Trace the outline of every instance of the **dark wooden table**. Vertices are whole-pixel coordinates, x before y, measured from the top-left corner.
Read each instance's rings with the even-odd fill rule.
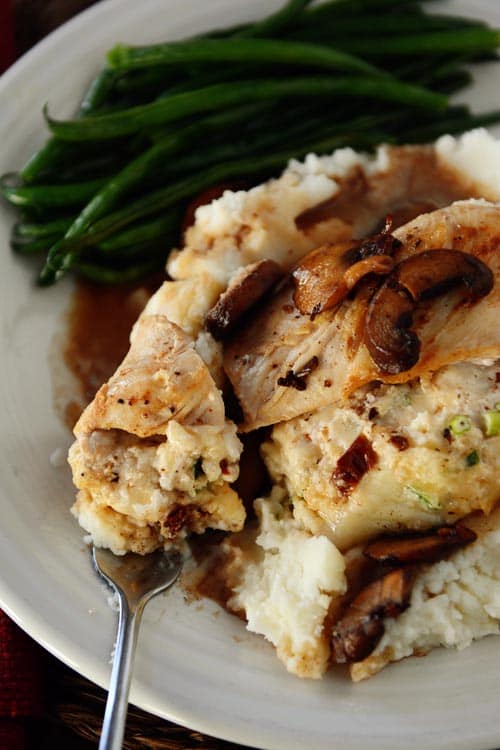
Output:
[[[98,746],[99,737],[106,696],[105,692],[64,665],[40,647],[35,646],[39,651],[44,691],[43,716],[28,727],[28,750],[92,750]],[[178,726],[150,715],[134,707],[130,707],[124,746],[127,750],[229,750],[241,747]],[[14,56],[18,57],[51,31],[97,0],[12,0],[11,5],[14,27]]]

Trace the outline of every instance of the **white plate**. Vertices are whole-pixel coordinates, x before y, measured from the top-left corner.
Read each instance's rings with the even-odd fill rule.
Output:
[[[500,743],[500,639],[489,638],[461,653],[439,651],[425,659],[413,659],[389,668],[375,679],[355,686],[342,676],[332,674],[320,682],[306,682],[287,675],[267,643],[246,633],[242,624],[210,604],[186,604],[180,591],[174,591],[148,605],[141,635],[131,700],[146,710],[213,735],[270,750],[302,748],[356,750],[402,750],[406,748],[486,750]],[[67,446],[70,439],[53,411],[49,357],[53,335],[69,298],[69,281],[47,291],[33,286],[33,270],[11,255],[7,241],[13,216],[2,204],[0,211],[1,276],[0,281],[0,335],[2,411],[0,454],[0,604],[33,637],[72,668],[104,687],[107,683],[116,619],[91,569],[80,531],[67,511],[74,497],[68,470],[52,468],[48,459],[54,449]],[[105,51],[117,41],[144,42],[186,36],[208,28],[259,17],[280,4],[272,0],[108,0],[93,7],[52,35],[15,65],[0,81],[0,173],[17,167],[45,136],[40,112],[45,101],[59,117],[71,114],[86,83],[100,66]],[[468,97],[476,106],[499,107],[500,69],[494,65],[482,70],[478,85]],[[453,0],[450,7],[500,24],[500,9],[496,0]]]

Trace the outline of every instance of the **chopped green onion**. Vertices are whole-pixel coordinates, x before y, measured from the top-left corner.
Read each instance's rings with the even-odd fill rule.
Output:
[[[499,405],[496,405],[497,408],[495,410],[487,411],[484,415],[485,427],[486,435],[489,437],[494,436],[500,434],[500,410],[497,410]]]
[[[465,461],[467,467],[472,467],[479,463],[480,460],[479,455],[477,450],[474,450],[466,456]]]
[[[452,433],[456,436],[462,435],[471,430],[472,424],[471,419],[465,415],[455,415],[451,420],[449,426]]]
[[[441,509],[441,503],[438,497],[425,493],[411,485],[409,485],[404,488],[415,498],[420,502],[423,507],[427,510],[433,511]]]

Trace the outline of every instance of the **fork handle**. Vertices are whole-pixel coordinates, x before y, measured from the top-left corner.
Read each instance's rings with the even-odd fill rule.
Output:
[[[124,595],[120,593],[119,600],[119,619],[117,639],[114,655],[108,695],[99,745],[99,750],[121,750],[122,746],[127,715],[128,701],[135,650],[143,607],[137,607],[132,611]]]

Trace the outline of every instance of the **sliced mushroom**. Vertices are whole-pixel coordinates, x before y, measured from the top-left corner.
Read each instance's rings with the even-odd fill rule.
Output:
[[[387,537],[381,538],[367,545],[363,551],[366,556],[378,562],[404,564],[422,562],[433,562],[442,558],[447,553],[458,547],[464,546],[474,541],[477,537],[475,532],[462,524],[458,523],[452,526],[444,526],[436,529],[432,532],[424,535],[400,537]]]
[[[397,265],[374,295],[368,308],[365,324],[365,343],[372,359],[382,373],[395,374],[408,370],[417,363],[420,353],[420,342],[417,335],[411,328],[415,309],[419,302],[442,294],[454,287],[462,287],[465,298],[474,301],[490,292],[495,279],[488,266],[474,256],[457,250],[443,249],[432,249],[407,258]]]
[[[347,255],[353,248],[353,242],[343,242],[341,243],[324,245],[308,253],[301,262],[292,272],[292,277],[295,287],[293,298],[296,306],[301,313],[305,315],[317,314],[336,305],[349,292],[343,280],[344,272],[350,265],[346,260]]]
[[[332,660],[336,663],[348,663],[362,660],[371,653],[384,633],[384,627],[383,618],[388,617],[395,617],[408,607],[412,588],[416,573],[415,568],[407,567],[394,570],[365,587],[348,606],[344,614],[334,627],[332,635]]]
[[[292,278],[295,284],[294,303],[302,314],[314,315],[336,306],[363,277],[370,273],[383,274],[389,273],[394,265],[390,257],[401,244],[389,233],[392,219],[388,218],[385,229],[380,233],[364,241],[360,244],[352,241],[325,245],[310,252],[292,272]],[[378,256],[378,261],[373,260],[371,256]]]
[[[365,276],[371,273],[378,275],[388,275],[394,267],[395,263],[393,259],[388,255],[375,255],[359,261],[348,268],[345,272],[343,277],[343,281],[348,292]]]
[[[266,259],[250,265],[244,268],[231,283],[215,304],[207,314],[205,320],[205,325],[214,338],[219,341],[229,336],[242,316],[252,307],[283,277],[284,273],[280,266],[275,261]]]

